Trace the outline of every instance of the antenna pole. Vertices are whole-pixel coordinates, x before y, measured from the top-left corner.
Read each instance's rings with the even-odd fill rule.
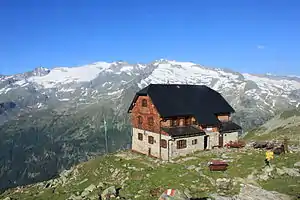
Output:
[[[105,135],[105,147],[106,153],[108,153],[108,149],[107,140],[107,124],[105,118],[105,114],[104,117],[104,121]]]

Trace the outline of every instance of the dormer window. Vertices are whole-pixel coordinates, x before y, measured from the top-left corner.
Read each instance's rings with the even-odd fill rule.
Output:
[[[147,107],[147,101],[148,100],[144,99],[142,101],[142,107]]]
[[[179,126],[179,120],[175,119],[172,119],[171,121],[171,125],[172,127]]]
[[[185,125],[187,125],[187,126],[191,124],[191,119],[189,118],[185,118]]]

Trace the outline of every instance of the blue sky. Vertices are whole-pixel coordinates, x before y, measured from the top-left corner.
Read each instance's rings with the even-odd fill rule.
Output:
[[[183,61],[192,61],[204,65],[228,68],[242,72],[260,73],[289,74],[300,75],[300,0],[226,0],[125,0],[5,0],[0,0],[0,74],[9,74],[27,71],[39,66],[51,68],[58,66],[76,66],[97,61],[109,61],[124,60],[130,62],[148,62],[162,58]]]

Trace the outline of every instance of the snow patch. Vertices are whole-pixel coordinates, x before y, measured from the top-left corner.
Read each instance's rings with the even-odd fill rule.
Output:
[[[4,91],[5,94],[9,91],[13,89],[11,88],[6,88],[5,93]]]
[[[0,90],[0,94],[4,93],[5,94],[11,90],[13,89],[11,88],[5,87],[1,89]]]
[[[246,73],[241,74],[243,75],[246,80],[250,80],[255,82],[260,88],[269,88],[272,90],[278,90],[278,89],[290,91],[293,90],[300,89],[300,82],[294,80],[280,79],[280,80],[257,76]]]
[[[69,88],[63,88],[58,91],[60,92],[73,92],[77,89]]]
[[[133,70],[133,66],[124,66],[119,70],[122,72],[131,72],[129,71]]]
[[[207,85],[213,87],[213,89],[220,90],[221,88],[225,88],[229,89],[234,86],[237,82],[240,83],[242,82],[237,80],[238,75],[232,73],[228,73],[223,71],[219,71],[212,69],[205,68],[197,65],[193,63],[185,62],[168,61],[167,63],[159,63],[157,67],[150,76],[140,82],[138,85],[141,88],[151,83],[156,84],[154,83],[188,84],[200,84]],[[176,67],[173,65],[180,65],[180,67]],[[216,81],[214,85],[212,85],[213,81]]]
[[[137,65],[139,69],[143,69],[147,67],[146,65],[139,64]]]
[[[75,82],[88,82],[96,78],[101,72],[110,67],[111,63],[98,62],[90,65],[86,65],[78,67],[69,68],[65,67],[57,68],[52,69],[49,74],[46,75],[41,77],[35,76],[28,79],[29,82],[33,82],[38,84],[44,87],[45,88],[53,88],[58,85],[61,84],[65,84]],[[21,84],[24,82],[21,82],[17,84]]]
[[[195,63],[189,62],[180,62],[176,61],[172,60],[174,61],[168,61],[168,63],[170,63],[172,65],[179,65],[183,67],[190,67],[196,65]]]
[[[37,103],[36,107],[37,105],[37,108],[40,108],[44,105],[41,103]]]
[[[59,101],[69,101],[71,99],[65,98],[63,99],[59,99]]]
[[[118,90],[113,92],[108,92],[107,95],[114,95],[119,94],[123,92],[123,89]]]

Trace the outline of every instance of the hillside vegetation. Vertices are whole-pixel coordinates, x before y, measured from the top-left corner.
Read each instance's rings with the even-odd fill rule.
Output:
[[[269,140],[273,139],[278,140],[283,140],[284,138],[288,138],[291,143],[298,144],[300,145],[300,110],[298,109],[296,110],[291,110],[285,111],[268,121],[263,125],[255,129],[250,131],[245,135],[244,139],[249,140],[258,140],[260,141],[265,140]]]
[[[106,188],[113,186],[120,188],[120,196],[126,199],[134,199],[149,200],[158,199],[159,195],[165,190],[169,188],[179,189],[183,191],[188,190],[191,196],[195,198],[200,198],[217,195],[232,196],[238,194],[243,183],[245,185],[249,184],[263,188],[266,190],[272,190],[295,197],[300,194],[300,174],[294,166],[299,160],[300,152],[295,152],[278,156],[273,160],[271,168],[264,168],[265,151],[255,150],[249,147],[242,149],[220,149],[198,152],[188,156],[180,158],[171,163],[167,163],[128,151],[124,151],[100,157],[78,165],[72,169],[61,174],[60,178],[16,189],[11,189],[2,194],[0,197],[9,197],[13,199],[31,200],[32,199],[55,199],[59,200],[72,199],[99,199],[99,194]],[[228,171],[223,172],[210,172],[207,165],[210,159],[226,159],[229,163]]]
[[[278,200],[298,198],[300,194],[300,157],[299,130],[300,119],[296,111],[289,111],[279,115],[254,131],[248,133],[244,138],[248,143],[245,148],[239,149],[229,149],[225,148],[196,152],[188,156],[179,158],[169,163],[138,154],[127,151],[121,151],[103,156],[96,157],[62,172],[59,177],[46,181],[22,187],[10,189],[0,195],[0,199],[10,200],[53,199],[62,200],[99,199],[99,195],[107,188],[113,186],[119,189],[119,195],[125,199],[135,199],[148,200],[157,199],[164,190],[171,188],[187,191],[194,198],[200,198],[209,197],[222,200],[221,196],[235,196],[235,199],[239,199],[237,195],[243,196],[248,195],[251,199],[251,195],[262,196],[269,196],[264,199]],[[278,155],[271,162],[271,168],[264,166],[265,150],[257,149],[253,149],[250,143],[251,141],[270,140],[277,140],[281,141],[285,136],[289,138],[289,153]],[[209,171],[207,163],[213,159],[220,159],[228,161],[229,165],[228,170],[224,172],[213,172]],[[248,188],[255,187],[254,191]],[[241,193],[246,191],[250,194]]]
[[[79,112],[59,112],[49,109],[36,112],[32,115],[28,115],[22,116],[15,120],[11,120],[0,127],[0,191],[7,188],[47,180],[56,176],[64,169],[67,169],[74,165],[87,160],[97,155],[105,154],[105,140],[103,120],[103,113],[110,112],[96,106],[90,106],[83,111]],[[113,119],[106,117],[108,137],[107,136],[108,152],[114,152],[122,148],[126,148],[126,145],[130,143],[130,128],[123,123],[113,124]]]

